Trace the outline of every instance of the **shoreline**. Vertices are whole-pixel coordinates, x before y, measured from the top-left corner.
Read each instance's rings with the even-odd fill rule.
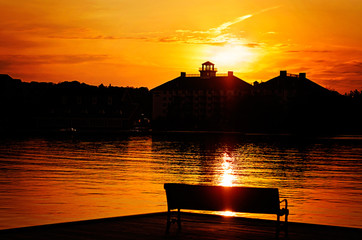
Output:
[[[122,130],[92,130],[58,131],[52,130],[54,131],[0,131],[2,138],[11,137],[30,137],[34,136],[39,137],[43,136],[44,137],[55,136],[53,137],[62,136],[144,136],[151,135],[149,136],[166,135],[188,135],[192,134],[209,135],[226,135],[249,136],[269,136],[292,137],[312,137],[316,138],[335,137],[346,137],[344,136],[358,137],[356,138],[362,137],[362,132],[357,131],[353,132],[294,132],[287,132],[269,131],[262,132],[254,131],[238,131],[216,130],[156,130],[144,131]]]

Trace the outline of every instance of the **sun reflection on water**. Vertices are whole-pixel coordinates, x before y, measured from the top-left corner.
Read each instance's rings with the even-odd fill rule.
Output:
[[[233,181],[234,183],[235,177],[233,168],[233,164],[232,164],[234,159],[231,157],[226,153],[224,153],[222,157],[223,163],[222,161],[221,170],[222,174],[221,176],[220,185],[223,186],[233,186]]]
[[[232,217],[237,216],[236,212],[228,211],[223,211],[219,212],[220,215],[228,217]]]

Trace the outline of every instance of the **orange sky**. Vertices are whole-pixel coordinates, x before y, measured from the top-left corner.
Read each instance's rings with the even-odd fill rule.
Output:
[[[308,78],[326,87],[343,93],[356,89],[362,90],[362,0],[242,0],[195,0],[191,1],[167,0],[76,0],[0,0],[0,72],[25,81],[35,81],[56,82],[76,80],[94,85],[104,85],[144,87],[152,88],[179,76],[180,72],[197,73],[202,63],[208,60],[214,62],[220,73],[230,71],[247,82],[266,81],[278,75],[280,70],[286,70],[291,73],[306,72]]]

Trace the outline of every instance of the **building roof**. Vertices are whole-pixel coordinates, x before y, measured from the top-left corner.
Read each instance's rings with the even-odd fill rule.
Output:
[[[13,78],[7,74],[0,74],[0,79],[3,80],[12,80]]]
[[[171,90],[239,90],[251,90],[253,86],[248,83],[235,76],[217,76],[208,78],[194,77],[180,76],[157,87],[150,91]]]
[[[11,85],[20,83],[22,81],[19,79],[13,79],[10,75],[6,74],[0,74],[0,84],[3,85]]]
[[[209,61],[205,62],[201,65],[216,65],[214,64]]]
[[[264,90],[274,91],[287,90],[291,90],[295,91],[299,94],[303,95],[326,94],[330,92],[329,90],[306,78],[299,75],[288,75],[284,76],[280,76],[273,78],[266,82],[259,84],[258,88]]]

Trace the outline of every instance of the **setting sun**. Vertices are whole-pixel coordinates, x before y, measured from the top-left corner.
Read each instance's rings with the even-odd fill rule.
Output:
[[[230,44],[230,45],[223,46],[219,47],[209,47],[211,48],[210,52],[213,54],[210,58],[212,61],[217,63],[220,68],[223,68],[224,71],[232,70],[238,70],[244,66],[248,63],[255,61],[256,57],[256,54],[246,47],[243,46]]]

